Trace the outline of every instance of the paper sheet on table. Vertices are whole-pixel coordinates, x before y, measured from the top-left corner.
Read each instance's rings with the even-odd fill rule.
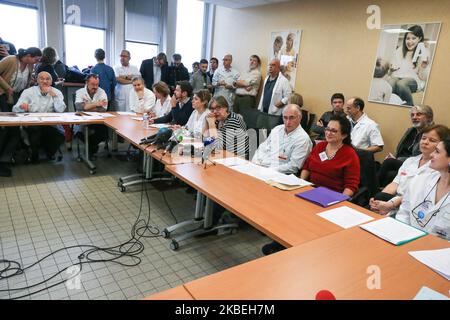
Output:
[[[321,217],[346,229],[368,222],[375,219],[354,209],[346,206],[342,206],[342,207],[331,209],[318,214]]]
[[[414,298],[413,300],[450,300],[450,298],[444,295],[429,288],[424,286],[421,289],[418,293]]]
[[[41,119],[39,117],[29,116],[21,116],[23,117],[19,117],[16,121],[20,123],[21,122],[41,122]]]
[[[160,129],[158,128],[167,128],[171,126],[168,124],[152,124],[148,126],[150,126],[151,127]]]
[[[259,166],[249,162],[245,164],[229,167],[232,169],[247,175],[249,175],[253,177],[266,182],[266,181],[273,180],[283,174],[279,172],[269,168]]]
[[[427,233],[397,220],[393,218],[388,217],[360,226],[363,229],[370,232],[375,235],[383,239],[396,245],[401,245],[408,242],[412,241],[423,236],[427,235]]]
[[[7,116],[0,116],[0,122],[15,122],[20,121],[20,118],[19,117]]]
[[[131,118],[132,120],[143,121],[143,118],[141,117],[133,117]]]
[[[117,111],[117,114],[122,115],[136,116],[137,114],[133,112],[127,112]]]
[[[445,248],[447,249],[430,250],[409,252],[409,254],[422,263],[426,265],[436,272],[443,276],[448,280],[450,280],[450,248]]]
[[[302,186],[300,187],[309,186],[313,184],[309,182],[304,180],[297,177],[293,174],[288,175],[284,174],[279,174],[281,175],[276,176],[272,181],[288,186]]]
[[[214,160],[215,163],[218,164],[225,165],[223,166],[230,167],[240,165],[245,165],[249,162],[248,161],[239,157],[228,157],[230,158],[226,158]]]
[[[21,117],[25,117],[29,116],[34,117],[52,117],[60,117],[61,115],[61,113],[34,113],[20,114],[19,112],[18,116]]]
[[[92,116],[98,116],[102,118],[106,118],[115,117],[115,115],[107,113],[97,112],[82,112],[85,114]]]

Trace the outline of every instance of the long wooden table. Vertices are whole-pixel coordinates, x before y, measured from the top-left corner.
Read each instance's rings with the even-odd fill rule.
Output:
[[[408,254],[409,251],[441,249],[450,247],[448,242],[430,235],[401,246],[395,246],[359,228],[352,228],[270,255],[185,284],[184,286],[196,300],[229,299],[242,300],[289,299],[303,299],[314,300],[317,293],[321,290],[330,290],[338,300],[347,299],[413,299],[422,287],[426,286],[449,297],[450,284],[446,279],[418,261]]]
[[[197,164],[185,164],[173,166],[166,166],[166,170],[187,183],[209,198],[266,234],[273,239],[287,247],[298,245],[342,230],[342,228],[316,215],[328,209],[345,205],[356,209],[376,219],[381,217],[370,211],[357,206],[349,202],[344,202],[328,208],[324,208],[294,196],[296,193],[303,192],[311,188],[304,188],[292,191],[283,191],[269,185],[257,179],[238,172],[222,165],[209,166],[205,169]]]

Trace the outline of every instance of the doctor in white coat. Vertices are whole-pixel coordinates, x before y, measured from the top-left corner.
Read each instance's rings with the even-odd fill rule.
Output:
[[[445,140],[440,142],[431,156],[430,164],[430,168],[436,170],[428,175],[419,175],[411,182],[403,198],[403,202],[395,218],[414,227],[415,227],[447,240],[450,240],[450,139],[448,136]]]
[[[261,111],[273,115],[277,115],[281,116],[284,108],[288,103],[288,99],[292,92],[291,86],[288,80],[284,77],[280,71],[280,61],[277,59],[272,59],[269,64],[269,74],[265,80],[262,94],[258,108]]]

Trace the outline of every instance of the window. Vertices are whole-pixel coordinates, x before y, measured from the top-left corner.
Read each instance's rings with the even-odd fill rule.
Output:
[[[177,6],[177,16],[176,39],[176,52],[182,55],[182,61],[185,67],[190,71],[192,71],[192,63],[201,59],[202,57],[203,32],[204,20],[205,4],[203,1],[195,0],[184,0],[182,1],[178,1]]]
[[[96,61],[94,57],[94,53],[96,49],[101,48],[105,49],[106,43],[106,32],[107,26],[106,9],[107,5],[106,0],[64,0],[64,34],[65,56],[65,61],[67,65],[72,66],[76,65],[81,70],[89,66],[95,65]]]
[[[10,42],[15,46],[18,51],[19,48],[40,47],[39,34],[39,14],[36,0],[25,1],[27,0],[17,1],[0,1],[0,35],[3,40]],[[26,27],[17,25],[17,20],[19,16],[21,21],[26,21]]]
[[[131,52],[131,59],[130,63],[137,66],[139,68],[143,60],[151,58],[157,55],[161,41],[162,27],[162,22],[161,18],[162,14],[162,0],[156,0],[138,1],[136,0],[125,0],[125,48]]]

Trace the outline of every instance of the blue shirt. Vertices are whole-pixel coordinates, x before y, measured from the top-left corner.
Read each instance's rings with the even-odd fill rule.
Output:
[[[115,73],[112,67],[109,66],[103,63],[99,63],[91,69],[91,74],[97,74],[99,77],[99,85],[106,93],[108,98],[108,102],[113,100],[112,95],[112,93],[116,85],[116,80]]]

